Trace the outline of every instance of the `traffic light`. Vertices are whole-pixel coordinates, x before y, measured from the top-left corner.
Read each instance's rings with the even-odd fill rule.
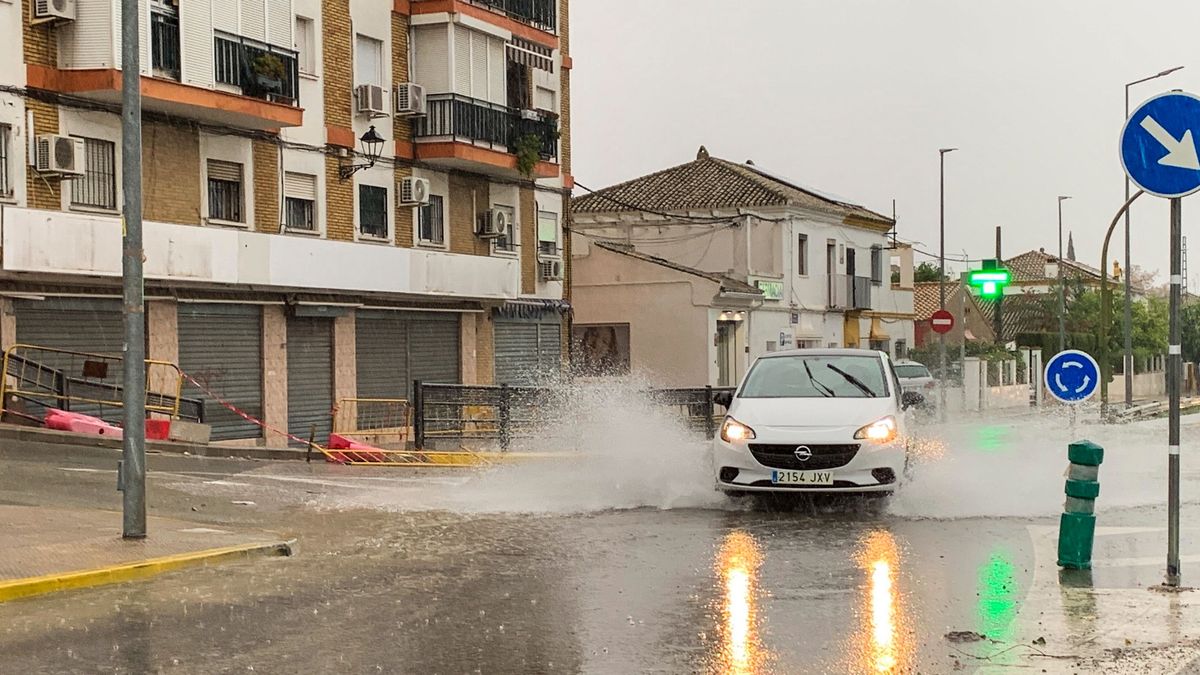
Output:
[[[1004,288],[1011,282],[1011,274],[1009,270],[1001,266],[1000,261],[991,259],[983,261],[983,269],[968,272],[968,280],[971,285],[978,288],[980,296],[984,298],[995,298],[1003,296]]]

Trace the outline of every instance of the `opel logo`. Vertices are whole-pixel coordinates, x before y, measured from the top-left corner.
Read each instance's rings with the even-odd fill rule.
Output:
[[[800,446],[795,449],[794,454],[797,459],[802,462],[808,461],[814,454],[808,446]]]

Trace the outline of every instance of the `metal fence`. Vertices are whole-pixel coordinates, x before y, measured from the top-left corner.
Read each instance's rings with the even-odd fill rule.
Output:
[[[427,112],[425,116],[417,119],[414,125],[414,138],[459,138],[486,144],[515,153],[519,141],[526,136],[534,136],[538,140],[540,157],[545,160],[551,160],[557,157],[558,136],[557,121],[552,117],[536,112],[534,118],[523,117],[521,111],[499,104],[456,94],[432,94],[427,97]]]
[[[414,445],[418,450],[447,445],[461,446],[469,442],[479,446],[492,446],[506,451],[516,439],[541,437],[555,413],[571,394],[567,388],[490,386],[427,383],[415,381],[412,413]],[[700,387],[694,388],[648,390],[644,394],[656,405],[676,411],[690,430],[712,439],[725,413],[725,409],[714,402],[716,393],[733,392],[733,388]]]
[[[214,66],[216,83],[241,87],[243,95],[292,106],[299,105],[299,79],[297,53],[292,51],[240,36],[222,33],[214,35]]]

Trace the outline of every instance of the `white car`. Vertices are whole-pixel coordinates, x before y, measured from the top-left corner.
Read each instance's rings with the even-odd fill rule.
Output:
[[[908,360],[898,360],[893,363],[895,372],[903,391],[914,391],[924,396],[936,388],[937,382],[925,365],[916,361]]]
[[[718,395],[717,402],[729,411],[714,441],[714,468],[718,489],[727,492],[892,492],[897,489],[907,463],[905,410],[924,399],[919,393],[902,391],[887,353],[862,349],[809,349],[770,353],[756,360],[735,394]]]

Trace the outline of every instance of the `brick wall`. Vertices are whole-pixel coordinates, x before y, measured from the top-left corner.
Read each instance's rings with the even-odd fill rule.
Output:
[[[26,171],[27,183],[27,199],[29,208],[55,210],[61,209],[60,190],[65,184],[56,176],[39,174],[31,167]],[[26,109],[34,115],[34,135],[58,133],[60,127],[59,112],[56,106],[33,99],[26,99]]]
[[[395,84],[409,82],[409,31],[410,17],[393,11],[392,16],[392,77]],[[393,133],[397,143],[406,143],[412,141],[412,127],[410,119],[396,117],[393,124]]]
[[[522,293],[527,294],[536,293],[537,275],[537,210],[535,194],[532,188],[521,187],[520,192],[520,212],[519,216],[521,232],[520,239],[521,244],[520,249]]]
[[[495,336],[493,319],[489,311],[474,315],[476,323],[476,373],[477,383],[483,385],[490,385],[495,383],[494,355],[494,342]],[[466,315],[468,321],[471,315]]]
[[[25,63],[57,67],[57,43],[52,25],[45,23],[33,25],[30,21],[32,14],[31,4],[32,0],[23,0],[22,4],[23,40]]]
[[[486,208],[489,203],[490,188],[487,179],[459,174],[450,174],[449,179],[448,212],[447,217],[451,251],[455,253],[481,255],[490,255],[490,247],[488,242],[475,236],[478,213]]]
[[[329,239],[349,241],[354,239],[353,198],[354,182],[350,180],[344,181],[340,179],[338,174],[339,160],[336,156],[327,156],[325,172],[326,176],[326,219],[327,235]]]
[[[570,175],[572,171],[571,166],[571,150],[570,133],[571,119],[570,96],[570,80],[571,70],[564,68],[560,68],[560,164],[563,175]],[[560,0],[559,14],[560,18],[560,46],[562,55],[569,56],[569,0]]]
[[[352,30],[348,0],[322,0],[323,40],[323,83],[326,124],[349,129],[352,125],[352,102],[351,98],[352,78]]]
[[[199,224],[201,216],[200,162],[199,135],[196,129],[149,123],[143,127],[143,217],[148,220],[184,224]]]
[[[255,139],[252,143],[254,192],[255,198],[255,227],[259,232],[276,233],[280,232],[280,197],[281,185],[279,173],[279,159],[280,147],[268,141]]]

